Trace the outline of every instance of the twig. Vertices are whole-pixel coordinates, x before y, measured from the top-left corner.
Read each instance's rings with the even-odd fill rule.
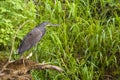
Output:
[[[62,70],[61,68],[57,66],[51,65],[45,63],[43,64],[39,64],[35,65],[33,69],[42,69],[43,70],[48,69],[52,69],[56,70],[60,72],[63,72],[63,68]]]
[[[23,23],[23,24],[19,26],[16,32],[14,37],[13,38],[11,51],[9,57],[8,62],[5,64],[0,72],[1,74],[3,71],[7,66],[9,64],[13,53],[15,40],[16,36],[17,35],[19,30],[28,22],[30,22],[30,20],[28,20]]]
[[[8,62],[11,60],[11,57],[13,53],[14,48],[14,44],[16,36],[17,35],[19,30],[28,22],[31,20],[28,20],[26,21],[21,25],[19,26],[16,32],[14,38],[13,36],[13,41],[11,50]]]
[[[59,67],[54,65],[51,65],[46,63],[42,64],[44,63],[38,63],[34,61],[27,59],[25,59],[25,65],[27,66],[24,66],[23,61],[24,60],[20,59],[18,60],[17,60],[13,62],[12,61],[9,65],[8,63],[7,69],[6,69],[1,73],[0,74],[0,80],[32,80],[32,77],[30,71],[33,70],[38,70],[36,71],[42,70],[51,69],[56,70],[60,72],[64,72],[62,71],[64,70]],[[28,78],[30,79],[27,79]]]

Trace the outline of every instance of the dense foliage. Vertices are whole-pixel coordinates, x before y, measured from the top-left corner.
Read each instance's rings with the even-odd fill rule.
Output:
[[[0,24],[0,50],[3,50],[11,47],[12,40],[18,27],[19,26],[24,22],[28,20],[30,20],[28,24],[27,22],[24,27],[24,31],[23,29],[21,30],[20,31],[20,32],[17,37],[18,39],[22,39],[22,38],[26,31],[28,31],[29,28],[33,26],[31,25],[35,25],[35,13],[36,15],[35,11],[36,12],[34,4],[31,2],[25,3],[24,1],[20,0],[7,0],[5,1],[0,1],[0,21],[1,19]],[[33,22],[33,24],[30,23]]]
[[[63,68],[65,72],[63,73],[59,73],[55,71],[49,70],[43,71],[37,72],[39,71],[34,71],[32,72],[34,80],[101,80],[110,79],[114,80],[116,79],[120,79],[120,24],[120,4],[119,0],[114,1],[112,0],[53,0],[29,0],[31,1],[25,0],[8,0],[4,1],[0,1],[0,36],[0,50],[10,50],[9,48],[11,47],[12,41],[14,34],[18,27],[19,26],[26,22],[21,29],[20,29],[15,41],[15,49],[17,50],[18,43],[19,43],[24,35],[36,25],[44,21],[48,21],[52,23],[58,23],[62,26],[58,27],[47,27],[47,31],[45,36],[43,38],[38,45],[36,50],[35,52],[37,56],[37,60],[40,62],[44,62],[42,61],[48,62],[51,64],[57,65]],[[36,58],[35,57],[34,55],[32,59]]]

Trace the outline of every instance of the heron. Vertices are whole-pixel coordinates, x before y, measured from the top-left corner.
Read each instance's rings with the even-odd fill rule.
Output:
[[[46,31],[46,26],[59,26],[59,24],[52,24],[48,22],[44,22],[34,28],[29,32],[27,34],[23,39],[19,47],[18,48],[18,54],[22,54],[26,51],[33,47],[33,46],[37,45],[37,43],[41,40],[44,35]]]

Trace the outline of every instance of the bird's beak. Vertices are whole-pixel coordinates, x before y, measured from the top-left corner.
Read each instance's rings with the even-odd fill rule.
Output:
[[[54,24],[50,23],[46,26],[60,26],[60,24]]]

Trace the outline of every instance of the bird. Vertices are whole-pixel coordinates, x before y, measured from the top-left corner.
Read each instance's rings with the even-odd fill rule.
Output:
[[[44,35],[46,31],[46,26],[59,26],[59,24],[52,24],[48,22],[42,22],[42,23],[38,25],[29,32],[27,34],[23,39],[18,48],[18,54],[22,54],[26,51],[33,47],[33,46],[37,45],[37,43],[41,40]]]

